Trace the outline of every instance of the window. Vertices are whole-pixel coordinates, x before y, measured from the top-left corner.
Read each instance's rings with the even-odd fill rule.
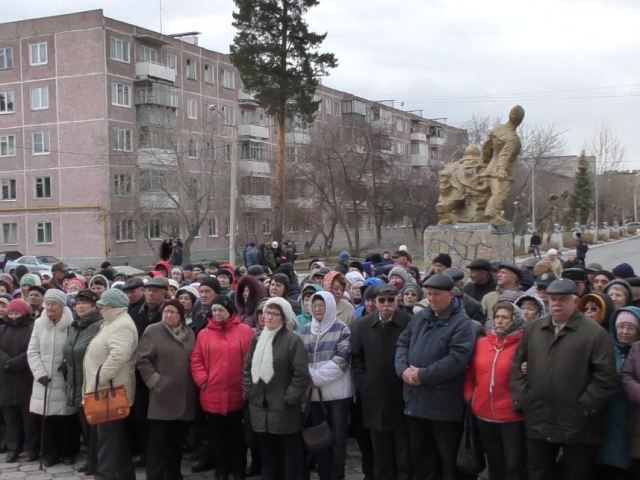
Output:
[[[128,129],[114,128],[114,144],[113,149],[117,151],[132,151],[132,131]]]
[[[404,121],[400,119],[396,119],[396,130],[399,132],[403,132],[404,130]]]
[[[49,94],[48,86],[44,86],[42,87],[35,87],[31,89],[31,109],[35,110],[49,109]]]
[[[208,84],[213,84],[214,82],[214,69],[213,65],[204,63],[204,82]]]
[[[36,244],[52,244],[52,222],[36,222]]]
[[[30,44],[30,65],[32,66],[47,65],[47,42],[39,42],[41,43]]]
[[[147,234],[149,239],[162,239],[161,224],[161,219],[158,217],[154,217],[149,220],[148,225],[148,229]]]
[[[235,73],[233,70],[223,69],[222,71],[223,87],[225,88],[234,89],[235,87]]]
[[[126,196],[131,195],[132,191],[132,179],[131,175],[127,174],[114,174],[113,179],[113,188],[115,195],[120,196]]]
[[[147,170],[149,171],[145,171],[140,188],[140,192],[164,192],[168,189],[167,173],[163,171]]]
[[[262,228],[263,226],[263,230],[262,234],[267,236],[271,234],[270,223],[270,219],[266,218],[263,221]]]
[[[49,132],[39,132],[32,134],[32,153],[35,155],[45,155],[50,153],[50,136]]]
[[[196,72],[196,60],[191,58],[187,58],[185,64],[186,62],[186,78],[191,80],[195,80],[197,79]]]
[[[298,223],[291,223],[289,229],[289,233],[299,233],[299,227]]]
[[[140,61],[147,61],[157,63],[157,61],[158,55],[156,50],[152,48],[144,46],[141,46],[139,50]]]
[[[246,217],[245,221],[245,225],[246,233],[253,234],[255,233],[255,218],[253,217]]]
[[[167,53],[166,56],[166,66],[172,69],[177,70],[177,57],[175,54],[171,54]]]
[[[13,65],[13,51],[12,47],[7,47],[3,48],[0,48],[0,70],[8,69],[12,69]]]
[[[2,223],[2,245],[18,245],[18,223]]]
[[[187,118],[192,119],[197,119],[197,104],[195,99],[187,99],[187,104],[186,102],[187,108],[186,107],[187,112]]]
[[[232,161],[233,149],[233,145],[231,144],[225,144],[223,147],[223,151],[224,161],[226,162],[230,162]]]
[[[6,91],[4,92],[0,92],[0,113],[14,113],[15,95],[14,91]]]
[[[208,236],[211,237],[216,237],[218,236],[217,227],[217,219],[212,217],[208,219]]]
[[[17,197],[16,192],[16,179],[0,179],[0,201],[5,201],[16,200]]]
[[[0,157],[13,156],[16,154],[15,145],[15,135],[8,135],[6,136],[0,136]]]
[[[51,198],[51,181],[50,177],[35,177],[35,197],[38,199],[46,199]]]
[[[304,232],[308,233],[311,232],[311,228],[312,226],[310,221],[309,220],[305,220],[304,223]]]
[[[115,37],[111,37],[111,59],[122,62],[126,63],[130,63],[129,42],[123,40]]]
[[[135,241],[135,235],[134,224],[133,220],[127,219],[119,219],[116,224],[116,242]]]
[[[114,82],[112,85],[112,105],[119,106],[130,107],[130,87],[131,86]]]
[[[222,114],[224,118],[224,121],[225,125],[234,125],[235,123],[234,115],[234,111],[233,107],[227,105],[223,105],[222,108]]]
[[[188,154],[189,158],[196,159],[198,158],[198,143],[190,138],[188,145]]]
[[[324,104],[325,102],[325,110],[327,114],[331,114],[332,112],[332,101],[329,99],[325,99]]]

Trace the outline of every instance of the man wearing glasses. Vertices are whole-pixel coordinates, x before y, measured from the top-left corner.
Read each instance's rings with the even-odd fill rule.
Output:
[[[363,416],[363,425],[370,431],[375,461],[374,468],[376,480],[410,480],[407,422],[403,414],[404,404],[402,394],[403,383],[395,372],[395,346],[398,338],[409,322],[411,315],[398,309],[397,299],[398,291],[393,285],[383,284],[375,288],[375,302],[378,310],[352,322],[352,368],[355,384],[362,402]]]

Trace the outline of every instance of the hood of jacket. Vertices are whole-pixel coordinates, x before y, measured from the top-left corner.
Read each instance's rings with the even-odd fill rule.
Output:
[[[612,315],[609,324],[609,331],[616,347],[621,348],[627,347],[631,348],[631,345],[623,345],[618,339],[616,325],[616,320],[620,313],[624,311],[628,312],[634,315],[640,324],[640,307],[628,306],[617,309]]]
[[[611,286],[617,285],[618,286],[624,288],[627,293],[628,297],[628,301],[627,306],[631,305],[633,301],[633,293],[630,286],[628,282],[623,279],[614,279],[607,284],[605,288],[605,293],[607,293]]]
[[[609,296],[601,293],[593,292],[585,295],[579,299],[578,308],[584,312],[584,308],[589,301],[593,301],[600,306],[602,313],[600,324],[610,332],[609,326],[611,317],[615,309],[613,302]]]
[[[160,269],[158,267],[166,268],[167,276],[170,276],[171,269],[171,265],[169,261],[165,260],[161,260],[156,263],[154,268],[156,271]]]
[[[313,314],[313,309],[311,315],[311,332],[315,335],[321,335],[327,331],[337,321],[337,309],[335,300],[332,294],[326,291],[319,291],[312,296],[311,303],[313,303],[314,299],[322,299],[326,305],[324,318],[320,321],[316,320]]]
[[[542,300],[537,294],[533,293],[525,293],[519,297],[514,303],[518,308],[524,300],[531,300],[535,302],[540,307],[540,312],[537,318],[544,316],[547,312],[546,306]]]
[[[322,286],[324,290],[329,291],[335,279],[340,276],[344,279],[344,280],[346,284],[346,280],[345,275],[337,271],[333,270],[328,273],[325,276],[322,282]]]
[[[257,306],[263,298],[267,297],[267,292],[263,282],[262,282],[255,277],[250,275],[245,275],[239,280],[235,295],[235,304],[239,315],[252,315],[255,313]],[[243,294],[245,288],[249,288],[249,296],[247,301],[245,302]]]
[[[300,315],[304,316],[307,320],[311,320],[311,313],[305,310],[304,299],[305,292],[310,291],[314,294],[318,292],[323,291],[323,289],[320,285],[314,284],[308,284],[304,286],[301,292],[300,307],[301,305],[301,313]]]

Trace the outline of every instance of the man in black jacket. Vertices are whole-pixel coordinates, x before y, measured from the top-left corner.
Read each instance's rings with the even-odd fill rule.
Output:
[[[463,292],[469,295],[479,302],[481,302],[484,295],[495,290],[496,288],[496,282],[493,275],[493,268],[490,262],[485,259],[478,259],[471,262],[467,267],[470,271],[470,281],[463,288]]]
[[[410,470],[408,437],[402,392],[403,384],[395,372],[395,346],[398,338],[409,322],[410,315],[398,309],[397,300],[398,291],[393,285],[381,285],[374,290],[377,311],[353,322],[352,327],[352,370],[355,383],[362,401],[363,411],[363,425],[370,430],[373,447],[375,480],[410,480]]]

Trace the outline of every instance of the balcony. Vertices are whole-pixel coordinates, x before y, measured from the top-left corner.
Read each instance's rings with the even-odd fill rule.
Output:
[[[422,142],[427,142],[427,137],[426,133],[422,132],[413,132],[415,133],[411,133],[410,138],[411,141]]]
[[[176,71],[173,69],[157,63],[149,61],[144,61],[135,63],[135,68],[136,80],[158,79],[166,81],[171,83],[175,83],[176,75]]]
[[[138,167],[156,167],[160,166],[167,167],[173,167],[177,166],[177,156],[175,150],[147,147],[149,148],[138,148]]]
[[[253,160],[246,160],[240,159],[240,171],[242,175],[252,176],[257,177],[271,177],[270,165],[268,162]]]
[[[157,192],[141,192],[139,196],[139,204],[140,208],[153,210],[166,209],[175,209],[176,205],[172,198],[179,198],[177,192],[173,193]]]
[[[258,125],[246,124],[239,124],[238,127],[238,135],[241,137],[249,137],[265,139],[269,139],[269,131],[268,127]]]
[[[428,166],[428,156],[425,154],[411,154],[411,166],[414,167],[423,167]]]
[[[250,209],[272,209],[271,196],[269,195],[242,195],[242,201],[245,208]]]
[[[241,106],[258,107],[259,105],[253,94],[247,92],[243,90],[240,90],[238,94],[238,101]]]
[[[430,138],[429,136],[429,141],[430,145],[437,146],[444,146],[446,142],[446,139],[442,137],[431,136]]]
[[[309,133],[301,131],[294,132],[290,132],[285,134],[285,141],[286,145],[307,145],[311,143],[311,141]]]

